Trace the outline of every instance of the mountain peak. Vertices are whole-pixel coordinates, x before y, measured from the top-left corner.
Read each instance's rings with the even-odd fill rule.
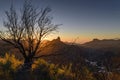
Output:
[[[61,40],[59,36],[57,38],[52,40],[53,41],[57,42],[61,42]]]

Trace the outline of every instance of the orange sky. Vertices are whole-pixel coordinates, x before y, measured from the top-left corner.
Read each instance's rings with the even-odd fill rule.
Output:
[[[59,36],[60,36],[62,41],[64,41],[64,42],[75,42],[75,43],[80,43],[81,45],[82,43],[88,42],[94,39],[94,38],[97,38],[97,39],[114,39],[114,38],[118,38],[119,35],[118,34],[103,34],[103,33],[100,33],[100,34],[93,34],[94,35],[84,34],[83,36],[82,33],[81,34],[77,34],[77,32],[73,34],[73,33],[61,33],[61,32],[55,32],[55,33],[51,34],[45,39],[52,40],[52,39],[56,39]],[[103,34],[103,35],[102,34]]]

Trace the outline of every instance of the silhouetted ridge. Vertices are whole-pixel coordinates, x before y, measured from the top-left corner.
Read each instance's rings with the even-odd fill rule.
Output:
[[[97,39],[93,39],[93,41],[88,42],[82,45],[89,48],[97,49],[105,51],[113,51],[118,52],[119,51],[120,53],[119,48],[120,50],[120,39],[105,39],[101,40]]]
[[[101,40],[97,39],[93,39],[93,40],[82,45],[93,47],[97,47],[99,44],[99,47],[110,46],[108,47],[112,46],[115,46],[119,44],[120,44],[120,40],[110,39],[105,39]]]

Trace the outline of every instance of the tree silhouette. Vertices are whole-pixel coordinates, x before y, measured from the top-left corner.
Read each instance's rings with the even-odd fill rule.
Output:
[[[33,59],[36,55],[37,54],[40,52],[40,48],[42,40],[48,35],[54,31],[58,28],[58,25],[52,24],[52,18],[48,15],[51,10],[49,7],[47,7],[43,9],[40,10],[40,13],[37,8],[33,8],[35,7],[31,4],[31,2],[26,0],[21,11],[19,12],[21,13],[17,13],[14,7],[13,8],[13,4],[10,8],[10,10],[5,12],[6,14],[6,20],[4,22],[5,31],[1,31],[0,34],[0,36],[1,40],[2,40],[12,45],[16,48],[18,48],[18,49],[23,56],[24,58],[24,67],[28,69],[30,69],[33,61]]]

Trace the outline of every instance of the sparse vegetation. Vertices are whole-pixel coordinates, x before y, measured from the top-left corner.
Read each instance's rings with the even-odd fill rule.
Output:
[[[19,69],[23,63],[23,61],[18,60],[14,55],[10,55],[6,53],[7,54],[3,57],[0,57],[0,79],[5,80],[118,80],[120,79],[119,74],[120,76],[120,73],[113,72],[103,73],[95,73],[90,70],[89,69],[87,66],[83,66],[80,68],[82,70],[79,70],[79,68],[76,67],[77,71],[73,71],[72,66],[73,68],[72,64],[59,66],[58,64],[52,64],[51,62],[51,64],[46,61],[42,59],[35,60],[33,64],[32,65],[32,69],[28,71],[19,71]]]
[[[62,65],[61,67],[58,65],[53,64],[49,64],[49,63],[42,59],[39,59],[33,62],[35,63],[32,65],[32,69],[29,71],[23,71],[19,72],[21,71],[18,72],[18,71],[20,67],[22,63],[23,65],[23,61],[21,61],[15,58],[15,56],[13,55],[6,54],[5,56],[0,58],[0,78],[2,78],[4,80],[15,80],[13,79],[18,80],[37,80],[35,79],[40,80],[77,80],[76,77],[77,74],[73,72],[72,71],[72,64],[68,65]],[[86,74],[85,74],[86,76],[88,75]],[[86,68],[85,71],[86,73]]]

